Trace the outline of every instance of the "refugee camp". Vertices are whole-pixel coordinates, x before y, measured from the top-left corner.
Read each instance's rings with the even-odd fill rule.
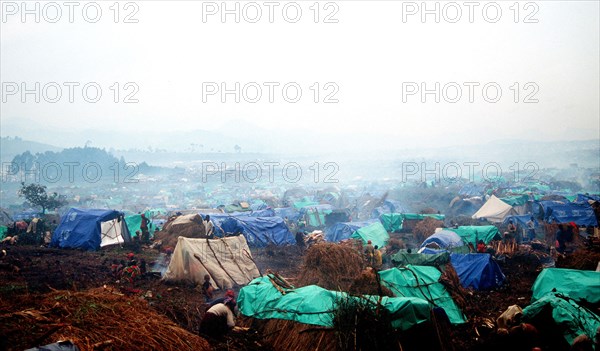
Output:
[[[515,1],[511,2],[393,1],[174,1],[54,2],[38,0],[22,2],[0,1],[0,317],[0,351],[118,351],[123,350],[238,351],[600,351],[600,1]]]

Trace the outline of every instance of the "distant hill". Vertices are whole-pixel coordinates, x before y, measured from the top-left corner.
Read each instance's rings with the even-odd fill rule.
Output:
[[[62,148],[51,145],[33,141],[23,139],[19,137],[12,137],[9,136],[5,137],[0,137],[0,162],[10,162],[16,156],[26,151],[29,151],[33,154],[38,153],[42,153],[47,151],[60,152]]]

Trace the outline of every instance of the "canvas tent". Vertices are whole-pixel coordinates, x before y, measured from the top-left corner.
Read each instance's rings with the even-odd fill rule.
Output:
[[[333,327],[333,314],[340,299],[362,299],[375,305],[380,297],[354,297],[342,292],[327,290],[315,285],[311,285],[299,288],[293,288],[275,287],[272,282],[276,280],[267,276],[256,279],[240,290],[238,300],[239,310],[243,315],[259,319],[277,319],[288,320],[306,324],[328,327]],[[426,300],[410,297],[386,297],[381,297],[381,305],[392,314],[392,327],[402,330],[407,330],[416,325],[429,320],[430,316],[430,308]]]
[[[398,232],[403,228],[403,224],[404,218],[402,214],[398,213],[389,213],[387,214],[382,214],[379,218],[385,229],[390,232]]]
[[[497,263],[492,258],[490,254],[460,254],[454,253],[450,255],[450,260],[459,278],[461,285],[465,288],[472,288],[476,290],[487,290],[501,286],[506,278]]]
[[[100,209],[81,209],[71,208],[62,218],[60,223],[53,234],[50,245],[51,247],[70,248],[76,248],[88,250],[95,250],[105,246],[131,241],[131,236],[124,220],[123,213],[114,210]]]
[[[389,235],[383,226],[380,222],[376,222],[366,226],[362,227],[356,230],[351,236],[351,238],[356,239],[361,239],[365,245],[370,240],[373,246],[377,245],[379,248],[383,248],[387,243],[389,239]]]
[[[260,275],[259,271],[251,257],[250,250],[244,236],[235,236],[217,239],[199,239],[179,237],[170,262],[164,276],[165,280],[186,280],[202,284],[205,273],[210,276],[212,285],[222,289],[226,289],[244,285]]]
[[[371,220],[370,221],[354,222],[340,222],[329,228],[327,228],[326,232],[325,239],[330,242],[338,242],[350,238],[353,233],[357,230],[361,228],[378,222]]]
[[[493,194],[484,205],[474,214],[473,214],[472,218],[477,219],[484,218],[491,222],[495,223],[502,222],[505,217],[509,215],[517,215],[518,213],[514,210],[512,206],[504,202],[498,198]]]

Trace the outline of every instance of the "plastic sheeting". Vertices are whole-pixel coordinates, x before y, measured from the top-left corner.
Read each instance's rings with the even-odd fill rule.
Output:
[[[442,266],[450,262],[450,252],[444,252],[437,254],[429,254],[413,253],[409,253],[405,251],[400,251],[391,257],[392,262],[397,266],[415,265],[424,266]]]
[[[377,245],[379,248],[383,248],[387,243],[390,237],[388,233],[380,222],[376,222],[370,225],[357,229],[350,237],[356,239],[361,239],[365,245],[370,239],[373,246]]]
[[[589,310],[581,306],[570,298],[554,294],[547,294],[534,303],[524,309],[521,321],[535,324],[537,320],[542,323],[546,323],[549,315],[553,319],[559,330],[561,330],[566,341],[571,344],[576,337],[582,334],[586,334],[590,339],[594,340],[596,334],[596,330],[600,327],[600,318]]]
[[[455,303],[443,284],[439,283],[441,273],[436,267],[422,266],[415,266],[409,265],[403,268],[394,268],[379,272],[379,274],[384,284],[394,293],[398,296],[411,297],[416,297],[428,301],[431,305],[443,308],[452,324],[461,324],[466,322],[466,318]]]
[[[81,209],[71,208],[62,218],[60,224],[53,233],[50,245],[51,247],[70,248],[75,248],[87,250],[96,250],[103,246],[131,241],[131,236],[123,218],[123,213],[114,210],[98,209]]]
[[[547,294],[554,292],[562,293],[577,301],[582,300],[592,303],[600,303],[600,272],[581,270],[558,268],[545,268],[538,276],[532,287],[533,294],[532,297],[532,303],[540,299]]]
[[[567,223],[572,222],[576,223],[578,225],[582,225],[599,226],[593,209],[589,203],[564,203],[551,201],[542,201],[540,203],[544,209],[544,216],[547,222]]]
[[[211,219],[215,224],[215,235],[222,236],[224,231],[226,233],[240,233],[244,235],[250,247],[264,247],[270,244],[278,245],[295,244],[295,236],[289,230],[283,219],[279,217],[226,216],[215,216],[214,219],[211,215]]]
[[[460,236],[465,243],[471,243],[475,246],[479,240],[483,240],[486,245],[491,241],[495,239],[502,239],[496,226],[491,225],[489,226],[460,226],[457,228],[448,228],[447,230],[454,232]]]
[[[379,218],[385,229],[390,232],[398,232],[402,229],[403,225],[404,218],[402,214],[396,213],[391,213],[389,214],[382,214]]]
[[[376,220],[369,220],[371,221],[353,222],[344,222],[338,223],[331,227],[326,230],[325,239],[330,242],[338,242],[350,238],[353,233],[357,230],[363,227],[376,223]]]
[[[442,230],[432,235],[422,242],[419,254],[423,252],[427,245],[434,243],[441,249],[450,249],[458,247],[464,246],[462,238],[456,233],[452,231],[446,230]]]
[[[459,278],[461,285],[465,288],[472,288],[476,290],[489,290],[501,286],[505,280],[505,276],[496,262],[492,259],[491,255],[482,253],[474,254],[458,254],[454,253],[450,255],[450,260]]]
[[[283,294],[275,287],[268,277],[262,277],[254,280],[247,286],[240,290],[238,300],[238,306],[241,313],[246,316],[261,319],[278,319],[294,321],[301,323],[329,327],[333,327],[333,314],[339,299],[360,299],[360,297],[354,297],[342,292],[330,291],[314,285],[307,286],[295,289],[281,289],[286,292]],[[408,297],[383,297],[381,301],[383,307],[392,314],[392,327],[403,330],[407,330],[420,323],[429,320],[430,313],[427,301],[418,298]],[[367,296],[363,298],[365,302],[377,303],[379,297]]]
[[[212,285],[222,289],[226,289],[244,285],[260,275],[259,271],[251,257],[250,248],[242,235],[217,239],[198,239],[179,237],[164,278],[168,280],[186,280],[198,283],[204,282],[204,275],[209,274]]]

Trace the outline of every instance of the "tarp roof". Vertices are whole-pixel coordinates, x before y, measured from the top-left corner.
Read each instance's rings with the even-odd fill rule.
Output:
[[[383,248],[387,243],[390,238],[388,233],[380,222],[376,222],[366,226],[362,227],[356,230],[351,236],[351,238],[360,239],[366,244],[370,239],[373,246],[377,245],[379,248]]]
[[[450,252],[444,252],[437,254],[408,253],[406,250],[401,250],[392,256],[391,259],[394,264],[398,266],[414,265],[425,266],[442,266],[450,262]]]
[[[398,296],[415,297],[427,300],[431,305],[443,308],[448,316],[451,323],[456,324],[466,323],[466,319],[444,286],[439,281],[441,273],[437,268],[428,266],[415,266],[409,265],[403,268],[394,268],[379,272],[383,283],[394,293]]]
[[[496,226],[490,225],[488,226],[460,226],[457,228],[448,228],[445,229],[454,232],[462,238],[465,243],[471,243],[475,246],[479,240],[483,240],[487,244],[495,238],[500,238],[500,234]]]
[[[562,293],[578,301],[583,300],[592,303],[600,303],[600,272],[581,270],[558,268],[545,268],[538,276],[532,287],[533,294],[532,297],[532,303],[540,299],[545,295],[554,292]]]
[[[589,203],[571,203],[549,202],[540,202],[544,209],[544,216],[547,222],[568,223],[573,222],[579,225],[599,226],[593,209]]]
[[[452,231],[446,230],[442,230],[432,235],[423,241],[421,245],[421,249],[425,248],[428,244],[432,243],[436,243],[440,248],[445,249],[464,246],[464,243],[461,237],[456,233]]]
[[[551,293],[545,295],[541,298],[524,309],[521,320],[524,322],[536,323],[537,320],[541,323],[547,323],[548,311],[555,323],[562,332],[566,341],[570,345],[576,337],[582,334],[586,334],[589,338],[593,340],[600,325],[600,318],[589,310],[581,306],[575,301],[565,296],[559,294]]]
[[[61,222],[52,235],[50,246],[64,248],[78,248],[86,250],[97,250],[102,246],[130,241],[131,237],[128,229],[123,220],[123,213],[114,210],[100,209],[80,209],[72,208],[61,218]]]
[[[289,230],[283,219],[275,216],[271,217],[234,216],[223,218],[219,225],[225,233],[242,233],[245,237],[250,247],[264,247],[271,243],[277,245],[295,244],[295,236]],[[223,235],[221,229],[215,228],[215,235]]]
[[[333,327],[333,314],[340,299],[361,299],[361,297],[354,297],[342,292],[330,291],[314,285],[293,289],[279,288],[286,292],[283,294],[275,287],[268,276],[254,279],[248,286],[240,290],[238,300],[239,310],[243,315],[259,319],[278,319],[294,321],[301,323],[329,327]],[[430,319],[429,304],[423,299],[411,297],[382,297],[381,302],[384,308],[392,314],[392,327],[403,330],[407,330],[416,325]],[[362,300],[376,304],[380,297],[371,297],[367,295]]]
[[[488,201],[471,217],[477,219],[484,218],[491,222],[502,222],[505,217],[509,215],[517,215],[516,211],[508,204],[499,199],[495,195],[491,195]]]
[[[497,263],[491,257],[491,255],[482,253],[470,254],[460,254],[454,253],[450,255],[450,260],[459,278],[461,285],[465,288],[472,288],[476,290],[487,290],[501,286],[506,278]]]
[[[353,233],[360,228],[376,223],[376,220],[368,220],[370,221],[352,222],[343,222],[337,223],[331,227],[326,230],[325,239],[331,242],[338,242],[350,238]]]

